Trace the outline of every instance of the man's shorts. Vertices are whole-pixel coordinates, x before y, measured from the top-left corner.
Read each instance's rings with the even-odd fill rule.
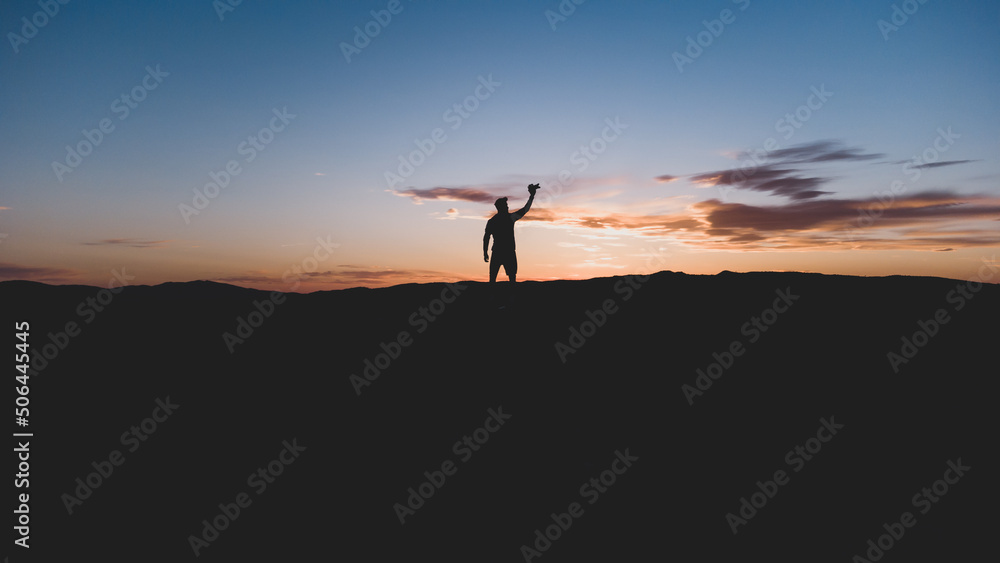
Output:
[[[505,272],[508,276],[517,274],[517,265],[516,252],[512,250],[510,251],[495,251],[494,249],[491,259],[491,266],[495,267],[497,272],[499,270],[499,266],[503,266]]]

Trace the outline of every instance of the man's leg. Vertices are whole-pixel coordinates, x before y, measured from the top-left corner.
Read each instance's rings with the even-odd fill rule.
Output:
[[[498,259],[496,254],[494,253],[491,257],[489,268],[489,273],[490,281],[491,285],[495,284],[501,264],[501,260]]]
[[[495,292],[496,280],[501,264],[501,260],[497,257],[496,253],[492,253],[491,260],[489,265],[490,287],[490,296],[491,300],[495,298]]]
[[[512,302],[514,298],[514,293],[516,281],[517,265],[516,253],[512,252],[510,257],[505,266],[505,270],[508,276],[510,282],[509,300]]]

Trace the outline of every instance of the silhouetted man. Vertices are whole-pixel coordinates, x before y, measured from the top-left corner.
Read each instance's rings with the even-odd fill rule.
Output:
[[[516,282],[517,264],[515,248],[514,223],[525,215],[529,210],[533,201],[536,191],[540,186],[536,184],[532,184],[527,187],[530,195],[525,206],[514,213],[508,212],[507,197],[502,197],[496,200],[495,205],[498,212],[487,223],[483,240],[484,261],[490,262],[490,283],[492,296],[499,270],[502,265],[512,284]],[[492,251],[492,261],[487,251],[491,234],[494,241]],[[513,297],[513,284],[512,287],[511,298]]]

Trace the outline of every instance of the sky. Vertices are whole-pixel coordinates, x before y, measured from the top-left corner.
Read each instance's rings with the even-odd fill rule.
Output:
[[[748,0],[650,2],[498,1],[267,2],[247,0],[57,2],[5,0],[0,10],[0,277],[58,284],[146,284],[204,279],[269,290],[306,292],[359,286],[488,279],[481,240],[496,197],[507,196],[514,211],[526,204],[530,183],[542,185],[528,214],[517,224],[518,280],[581,279],[669,270],[701,275],[730,271],[799,271],[869,276],[922,275],[976,280],[1000,250],[1000,110],[995,100],[1000,77],[1000,3],[989,1],[837,1],[818,3]]]

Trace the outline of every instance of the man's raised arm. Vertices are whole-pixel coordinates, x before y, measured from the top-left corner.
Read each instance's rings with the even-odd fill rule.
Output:
[[[532,184],[528,186],[528,188],[530,194],[526,205],[517,211],[511,214],[512,221],[516,221],[520,219],[529,211],[535,195],[535,191],[540,187],[538,184]]]

